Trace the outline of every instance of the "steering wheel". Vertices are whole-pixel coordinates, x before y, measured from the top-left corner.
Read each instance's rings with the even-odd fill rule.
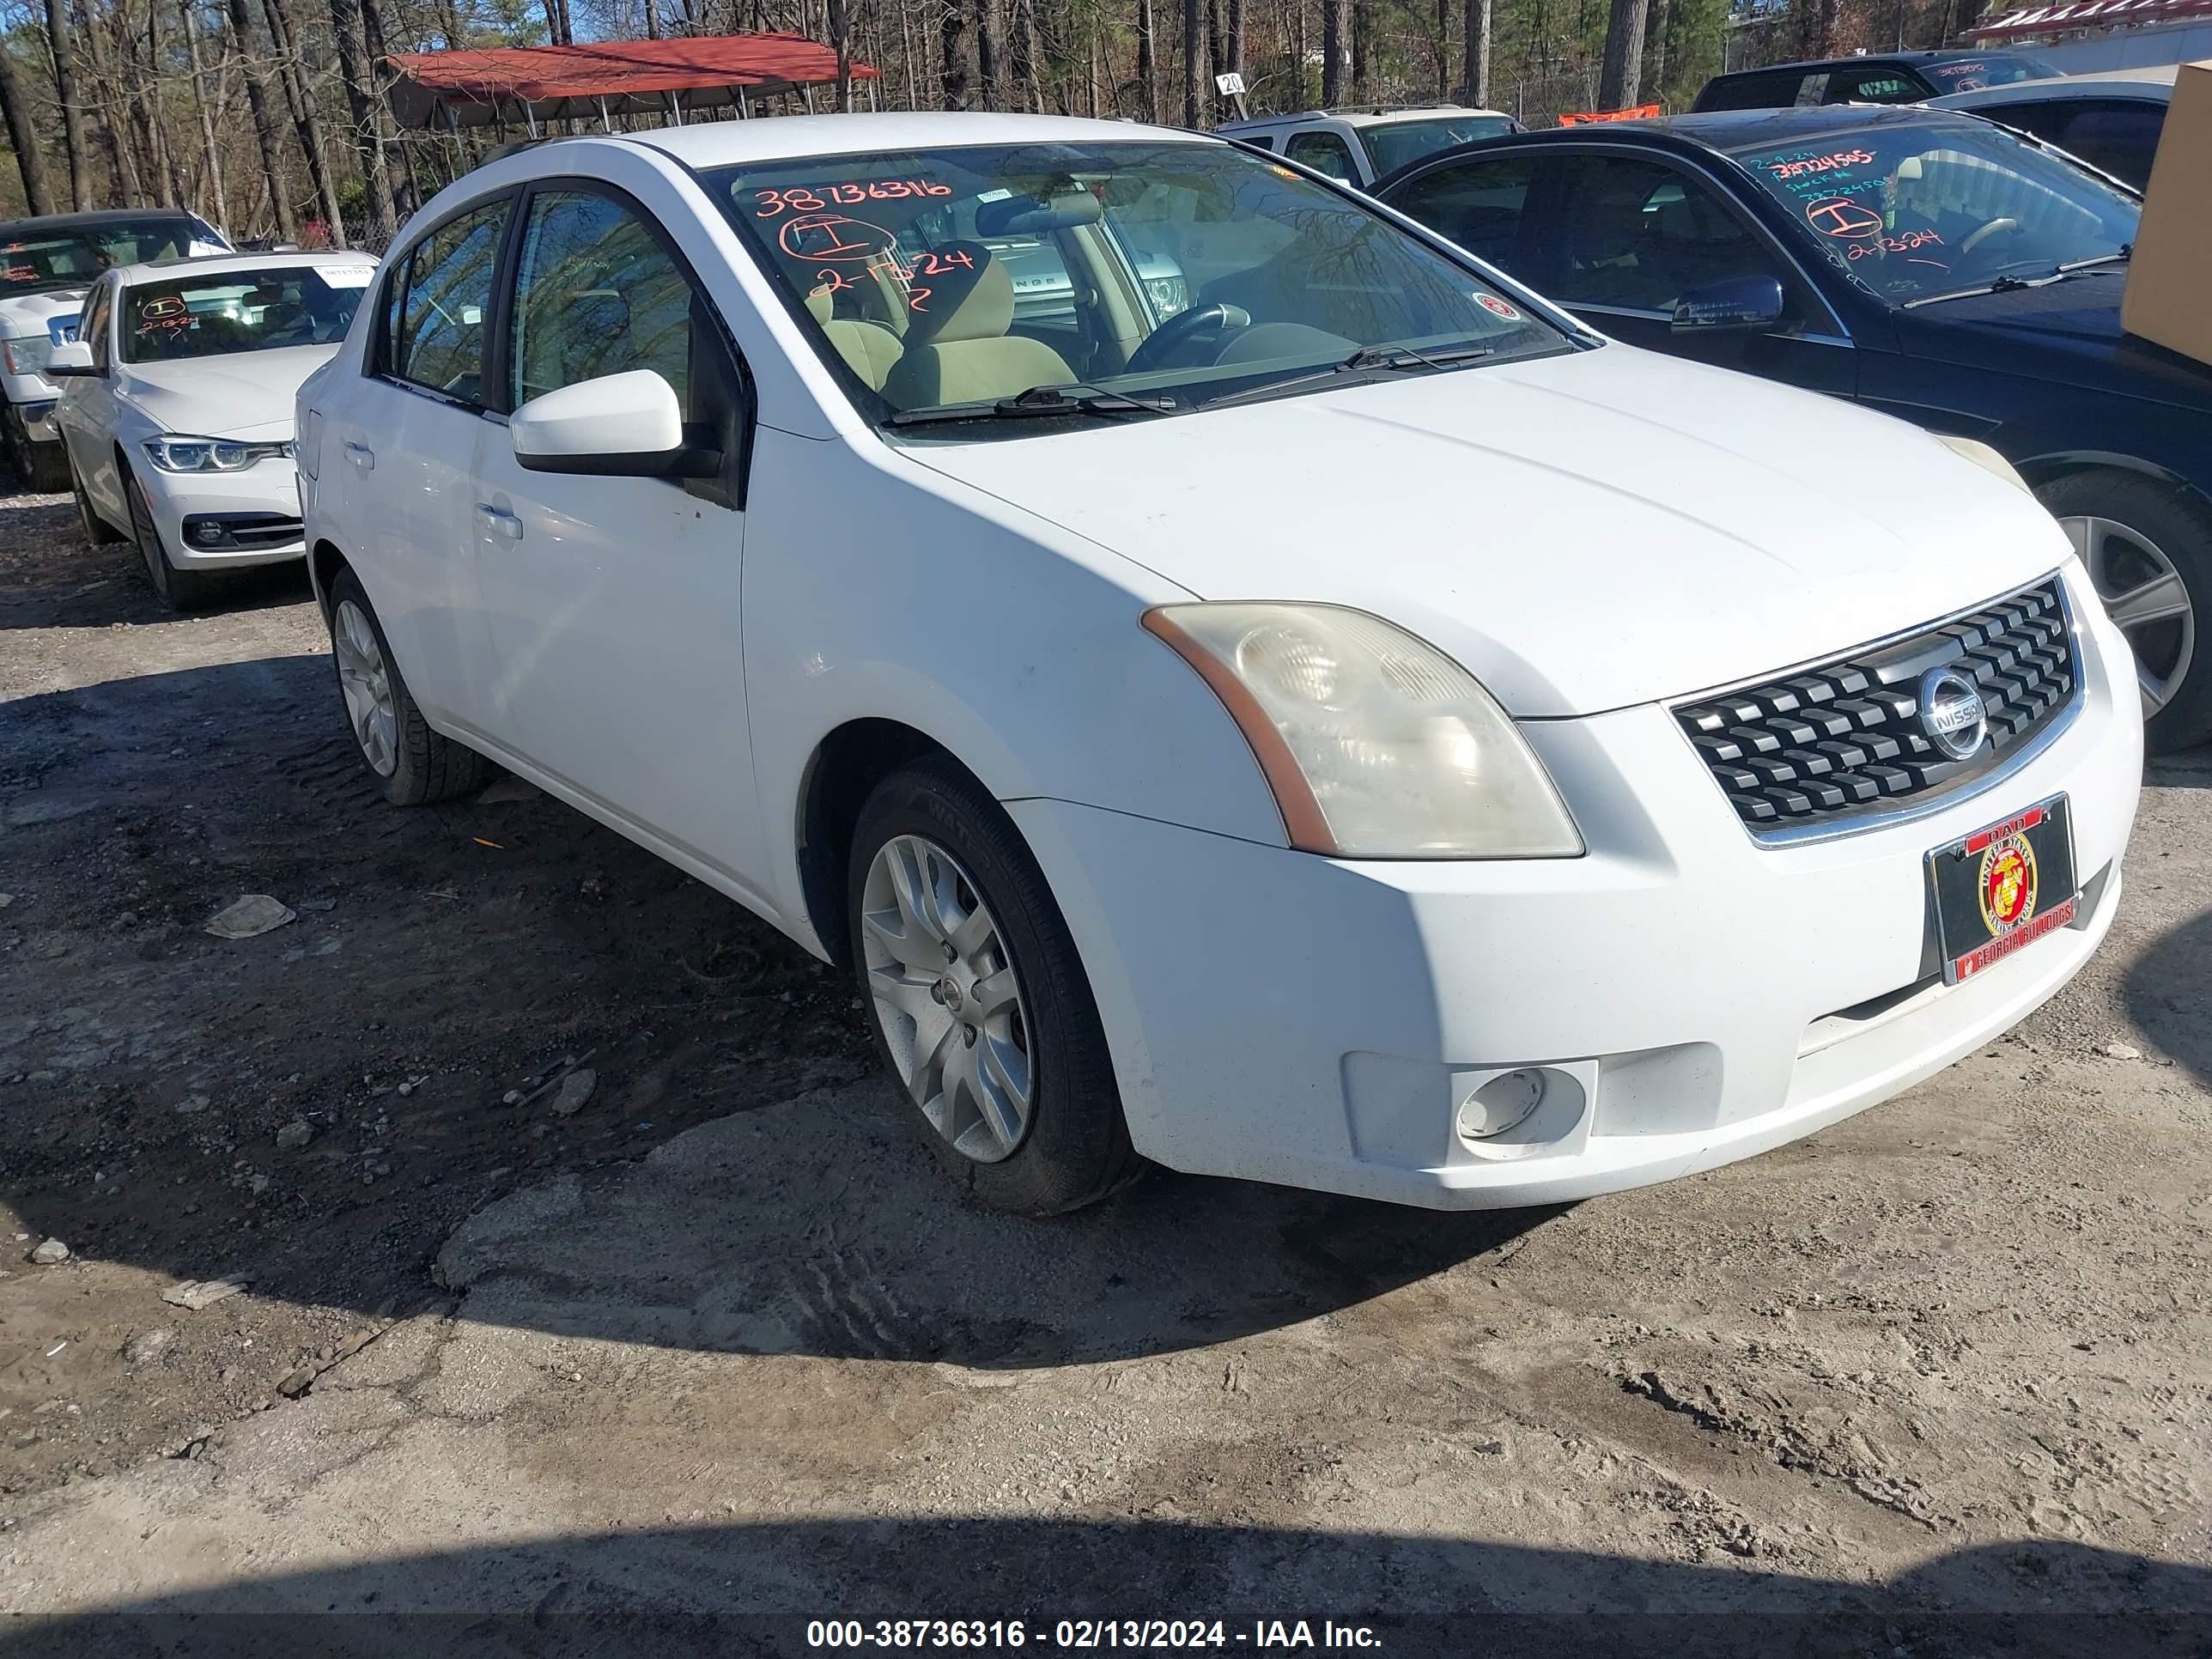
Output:
[[[1984,223],[1966,238],[1959,248],[1959,255],[1963,258],[1991,235],[2016,232],[2020,228],[2017,221],[2011,217],[1999,217]]]
[[[1217,302],[1192,307],[1168,319],[1145,339],[1131,356],[1125,372],[1137,374],[1160,368],[1176,349],[1206,329],[1237,330],[1250,326],[1252,319],[1249,312],[1236,305]]]

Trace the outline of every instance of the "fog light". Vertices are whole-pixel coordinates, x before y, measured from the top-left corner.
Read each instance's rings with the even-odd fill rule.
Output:
[[[1521,1069],[1498,1074],[1469,1093],[1461,1103],[1456,1118],[1459,1134],[1469,1140],[1489,1139],[1509,1132],[1527,1121],[1543,1102],[1547,1090],[1544,1073],[1534,1069]]]
[[[220,524],[210,522],[195,526],[191,532],[193,539],[198,543],[208,545],[221,544],[225,534],[223,528]]]

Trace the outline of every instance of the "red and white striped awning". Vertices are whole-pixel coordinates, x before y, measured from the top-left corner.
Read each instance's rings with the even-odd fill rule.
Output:
[[[2124,27],[2212,16],[2212,0],[2082,0],[2079,3],[2014,9],[1982,25],[1964,31],[1963,38],[1982,45],[2022,40],[2039,36],[2094,28]]]

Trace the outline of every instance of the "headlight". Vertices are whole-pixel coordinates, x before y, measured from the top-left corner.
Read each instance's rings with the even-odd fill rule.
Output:
[[[1188,285],[1184,279],[1179,276],[1145,278],[1144,285],[1156,313],[1163,321],[1187,308],[1188,304]]]
[[[2026,493],[2033,494],[2028,485],[2009,462],[1991,446],[1973,439],[1935,433],[1939,441],[1956,454],[1976,464]]]
[[[15,375],[42,374],[51,356],[53,343],[49,335],[42,334],[0,340],[0,359],[9,374]]]
[[[1522,858],[1581,856],[1584,844],[1551,781],[1511,720],[1471,675],[1434,647],[1368,613],[1326,605],[1208,603],[1166,606],[1146,613],[1144,625],[1182,655],[1218,694],[1250,744],[1280,808],[1292,846],[1346,858]]]
[[[294,447],[289,442],[250,443],[188,435],[164,435],[145,440],[143,447],[155,465],[161,471],[174,473],[239,471],[267,459],[291,455]]]

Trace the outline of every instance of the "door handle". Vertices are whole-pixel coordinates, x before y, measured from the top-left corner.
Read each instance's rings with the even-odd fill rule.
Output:
[[[373,451],[368,446],[351,441],[345,441],[342,446],[347,459],[362,471],[374,471],[375,459]]]
[[[520,517],[515,514],[485,502],[477,502],[475,507],[477,515],[489,529],[509,540],[519,541],[523,538],[524,527]]]

